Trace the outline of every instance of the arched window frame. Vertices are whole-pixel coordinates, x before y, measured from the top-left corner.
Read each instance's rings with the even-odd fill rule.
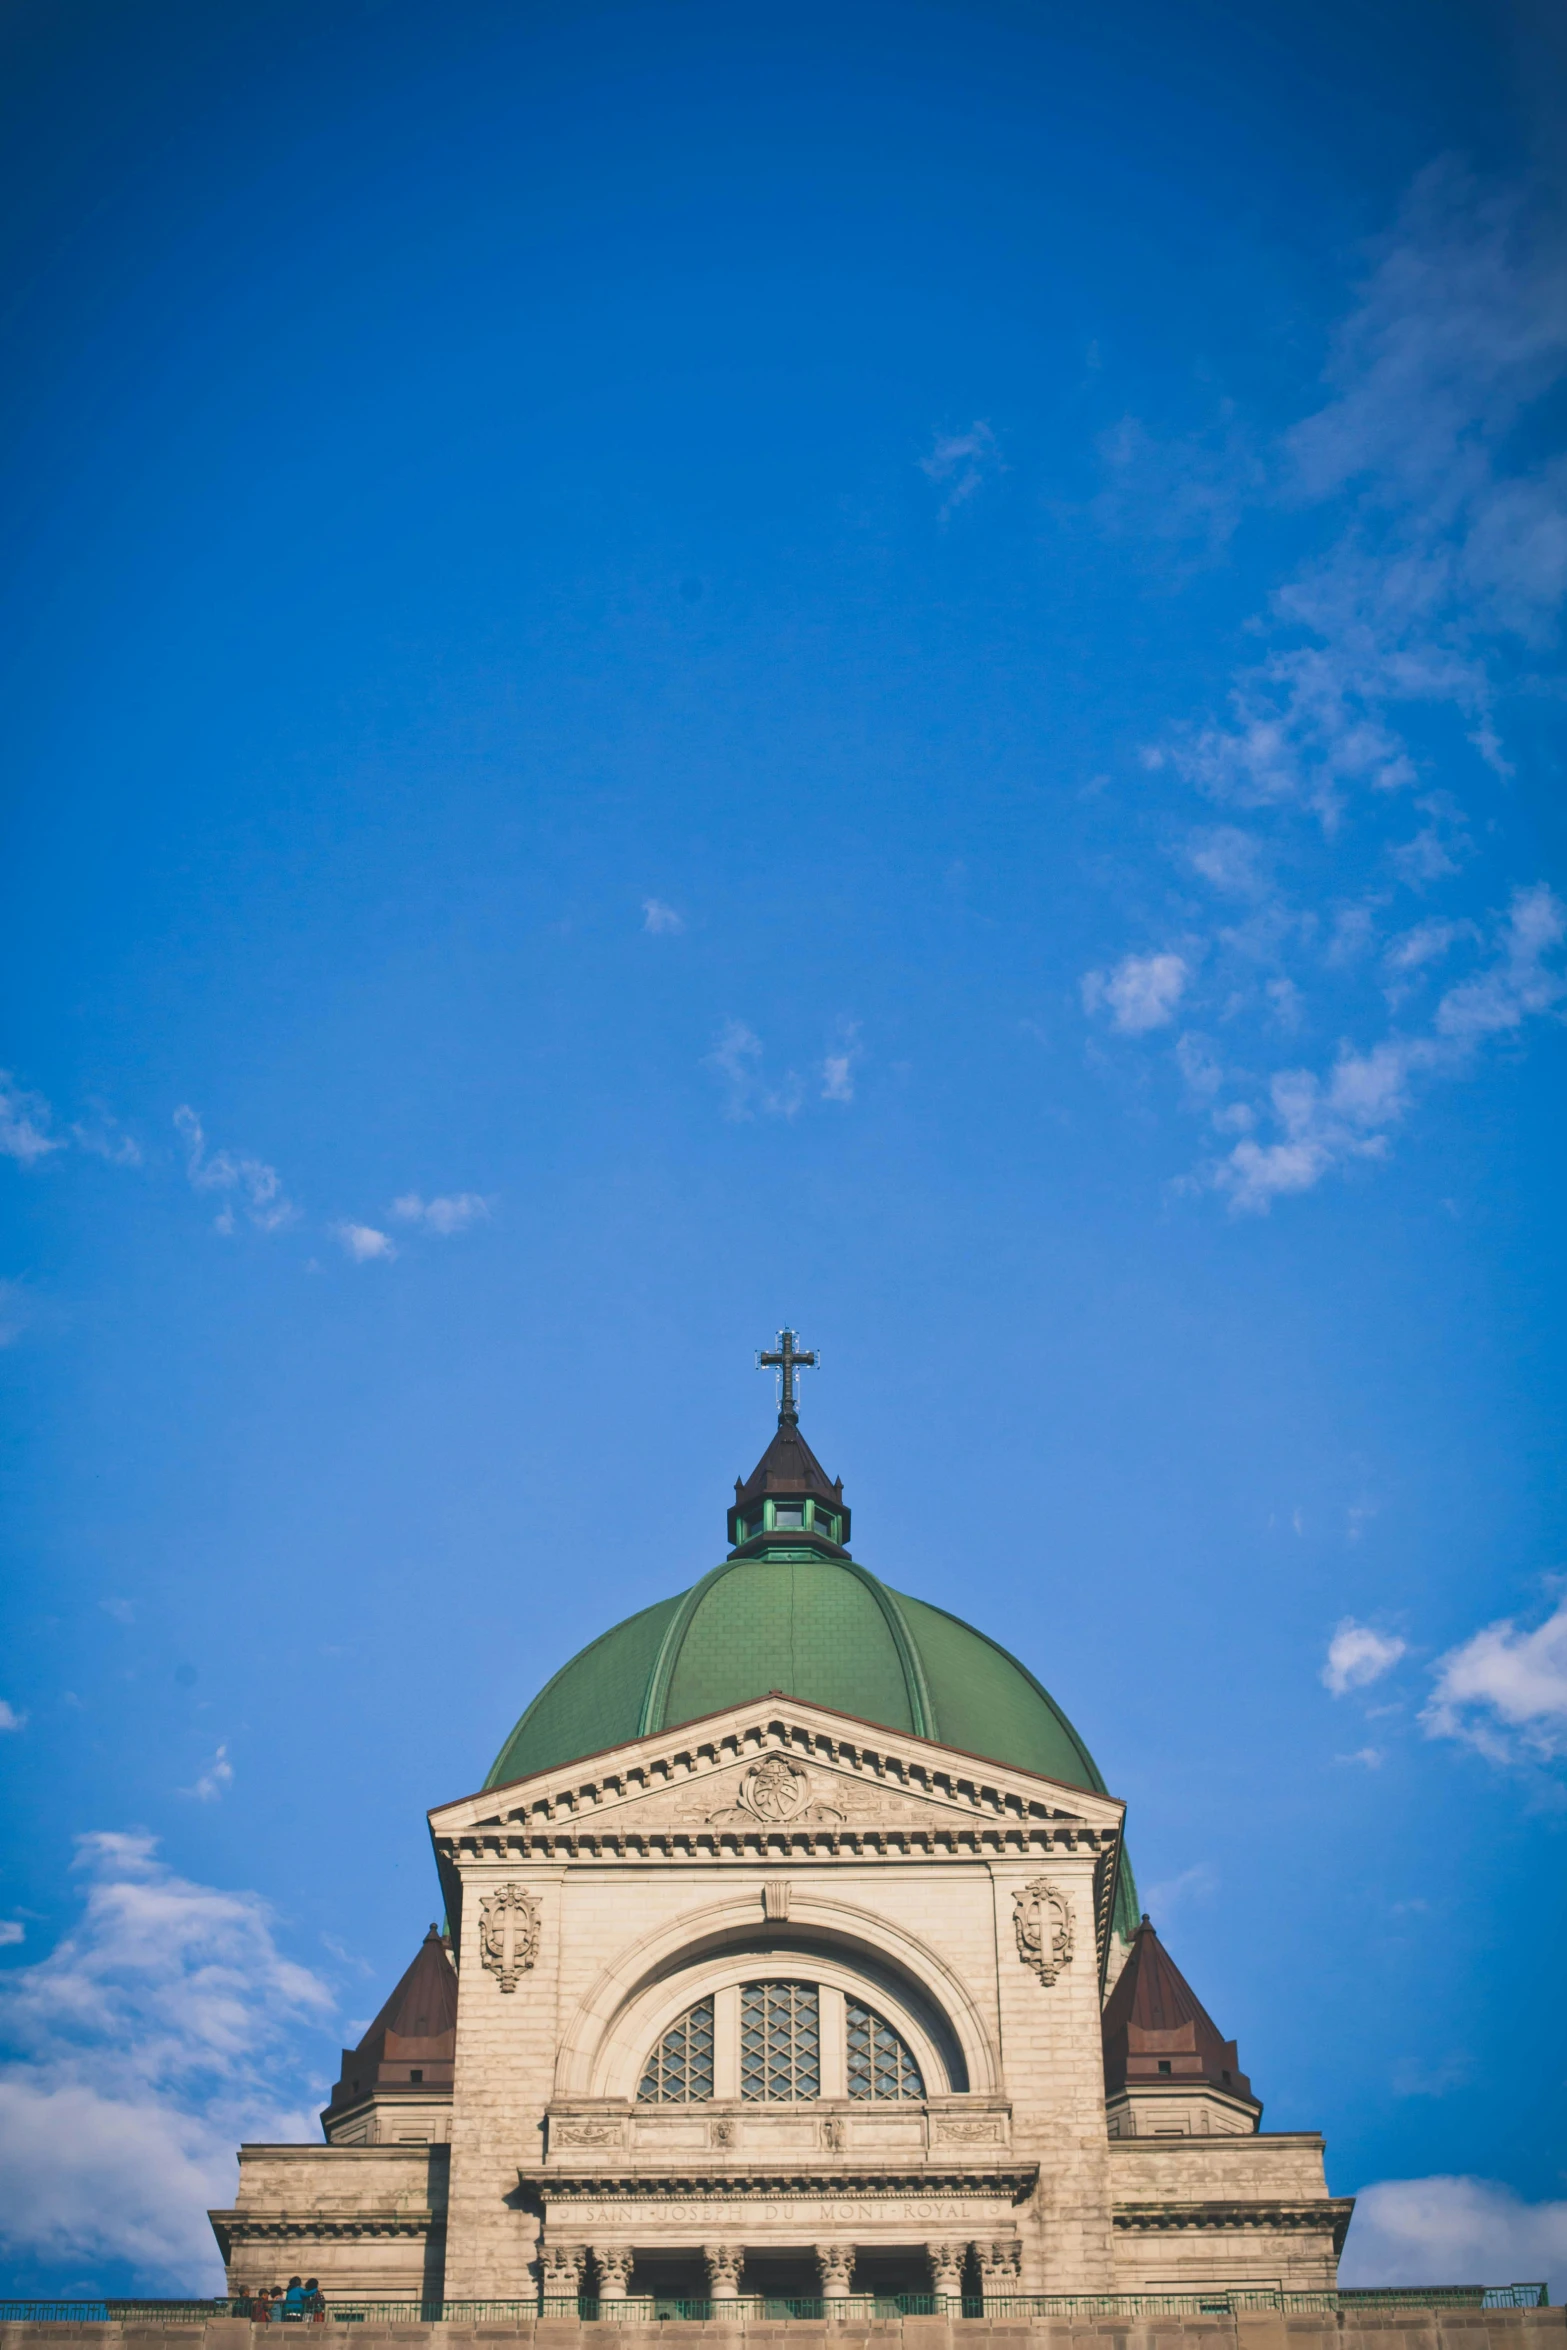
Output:
[[[632,2101],[656,2019],[669,2020],[704,1988],[724,1952],[743,1959],[742,1972],[759,1973],[776,1964],[807,1965],[820,1974],[833,1972],[820,1961],[841,1960],[856,1986],[872,1985],[886,2012],[913,2022],[912,2041],[936,2059],[926,2078],[929,2094],[1001,2095],[1005,2075],[990,2013],[946,1955],[884,1910],[873,1911],[802,1882],[791,1887],[790,1931],[786,1937],[760,1936],[756,1926],[757,1893],[748,1883],[678,1912],[657,1925],[630,1918],[622,1944],[610,1948],[566,2022],[556,2050],[553,2098],[610,2097]],[[784,1960],[780,1943],[801,1954]]]
[[[711,1997],[714,2007],[714,2103],[741,2103],[739,2068],[740,1994],[744,1983],[765,1979],[811,1980],[821,1986],[822,2101],[848,2100],[847,2004],[852,2000],[867,2006],[895,2031],[912,2053],[928,2097],[968,2086],[954,2081],[947,2057],[920,2016],[886,1983],[823,1952],[791,1950],[768,1954],[754,1950],[683,1969],[629,2004],[602,2053],[593,2093],[635,2101],[648,2058],[663,2036],[695,2003]]]

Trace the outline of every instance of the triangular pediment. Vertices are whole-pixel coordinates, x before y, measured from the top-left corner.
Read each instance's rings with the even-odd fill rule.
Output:
[[[773,1695],[439,1807],[429,1815],[436,1843],[449,1849],[477,1836],[563,1842],[663,1839],[855,1837],[862,1833],[1051,1829],[1069,1841],[1080,1831],[1089,1846],[1117,1837],[1125,1808],[1116,1800],[803,1701]]]

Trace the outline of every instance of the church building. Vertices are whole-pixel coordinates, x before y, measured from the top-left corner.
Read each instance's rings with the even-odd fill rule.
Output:
[[[850,1553],[851,1509],[800,1433],[795,1378],[812,1359],[786,1330],[766,1361],[782,1374],[778,1429],[727,1512],[728,1555],[695,1585],[611,1627],[554,1675],[513,1728],[480,1790],[429,1814],[445,1912],[340,2073],[316,2144],[243,2146],[236,2206],[210,2215],[236,2294],[308,2272],[337,2310],[382,2303],[660,2311],[700,2304],[867,2306],[861,2297],[930,2296],[1002,2313],[1022,2296],[1332,2288],[1352,2204],[1328,2196],[1319,2134],[1266,2131],[1252,2082],[1138,1906],[1124,1844],[1124,1813],[1068,1719],[1023,1661],[946,1610],[891,1589]]]

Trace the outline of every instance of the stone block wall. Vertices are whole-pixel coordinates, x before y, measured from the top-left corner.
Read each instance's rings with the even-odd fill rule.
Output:
[[[435,2350],[685,2350],[1567,2350],[1567,2311],[1406,2306],[1297,2315],[1262,2311],[1242,2315],[1003,2319],[906,2318],[858,2322],[595,2324],[553,2319],[470,2321],[426,2325],[382,2323],[331,2324],[300,2331],[301,2350]],[[201,2323],[6,2323],[0,2327],[0,2350],[277,2350],[281,2329],[221,2317]]]
[[[1337,2249],[1351,2212],[1348,2200],[1329,2198],[1324,2171],[1324,2141],[1318,2133],[1282,2133],[1222,2138],[1117,2139],[1107,2143],[1116,2235],[1116,2290],[1129,2294],[1252,2284],[1296,2292],[1332,2289],[1337,2281]]]
[[[445,2145],[348,2147],[248,2144],[240,2149],[239,2187],[235,2206],[210,2214],[235,2294],[286,2283],[291,2274],[316,2275],[328,2296],[358,2294],[377,2299],[420,2299],[442,2292],[448,2156]],[[48,2337],[55,2341],[66,2328],[49,2326]]]

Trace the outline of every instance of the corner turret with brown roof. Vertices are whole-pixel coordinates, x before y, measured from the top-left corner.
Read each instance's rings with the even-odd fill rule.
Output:
[[[433,1922],[418,1952],[355,2049],[343,2049],[341,2075],[321,2119],[327,2138],[335,2145],[446,2137],[445,2118],[453,2093],[458,1981],[441,1931]]]
[[[1106,2003],[1102,2020],[1107,2110],[1112,2137],[1254,2134],[1263,2108],[1239,2066],[1236,2042],[1225,2039],[1163,1946],[1146,1912],[1134,1936],[1128,1957]]]

